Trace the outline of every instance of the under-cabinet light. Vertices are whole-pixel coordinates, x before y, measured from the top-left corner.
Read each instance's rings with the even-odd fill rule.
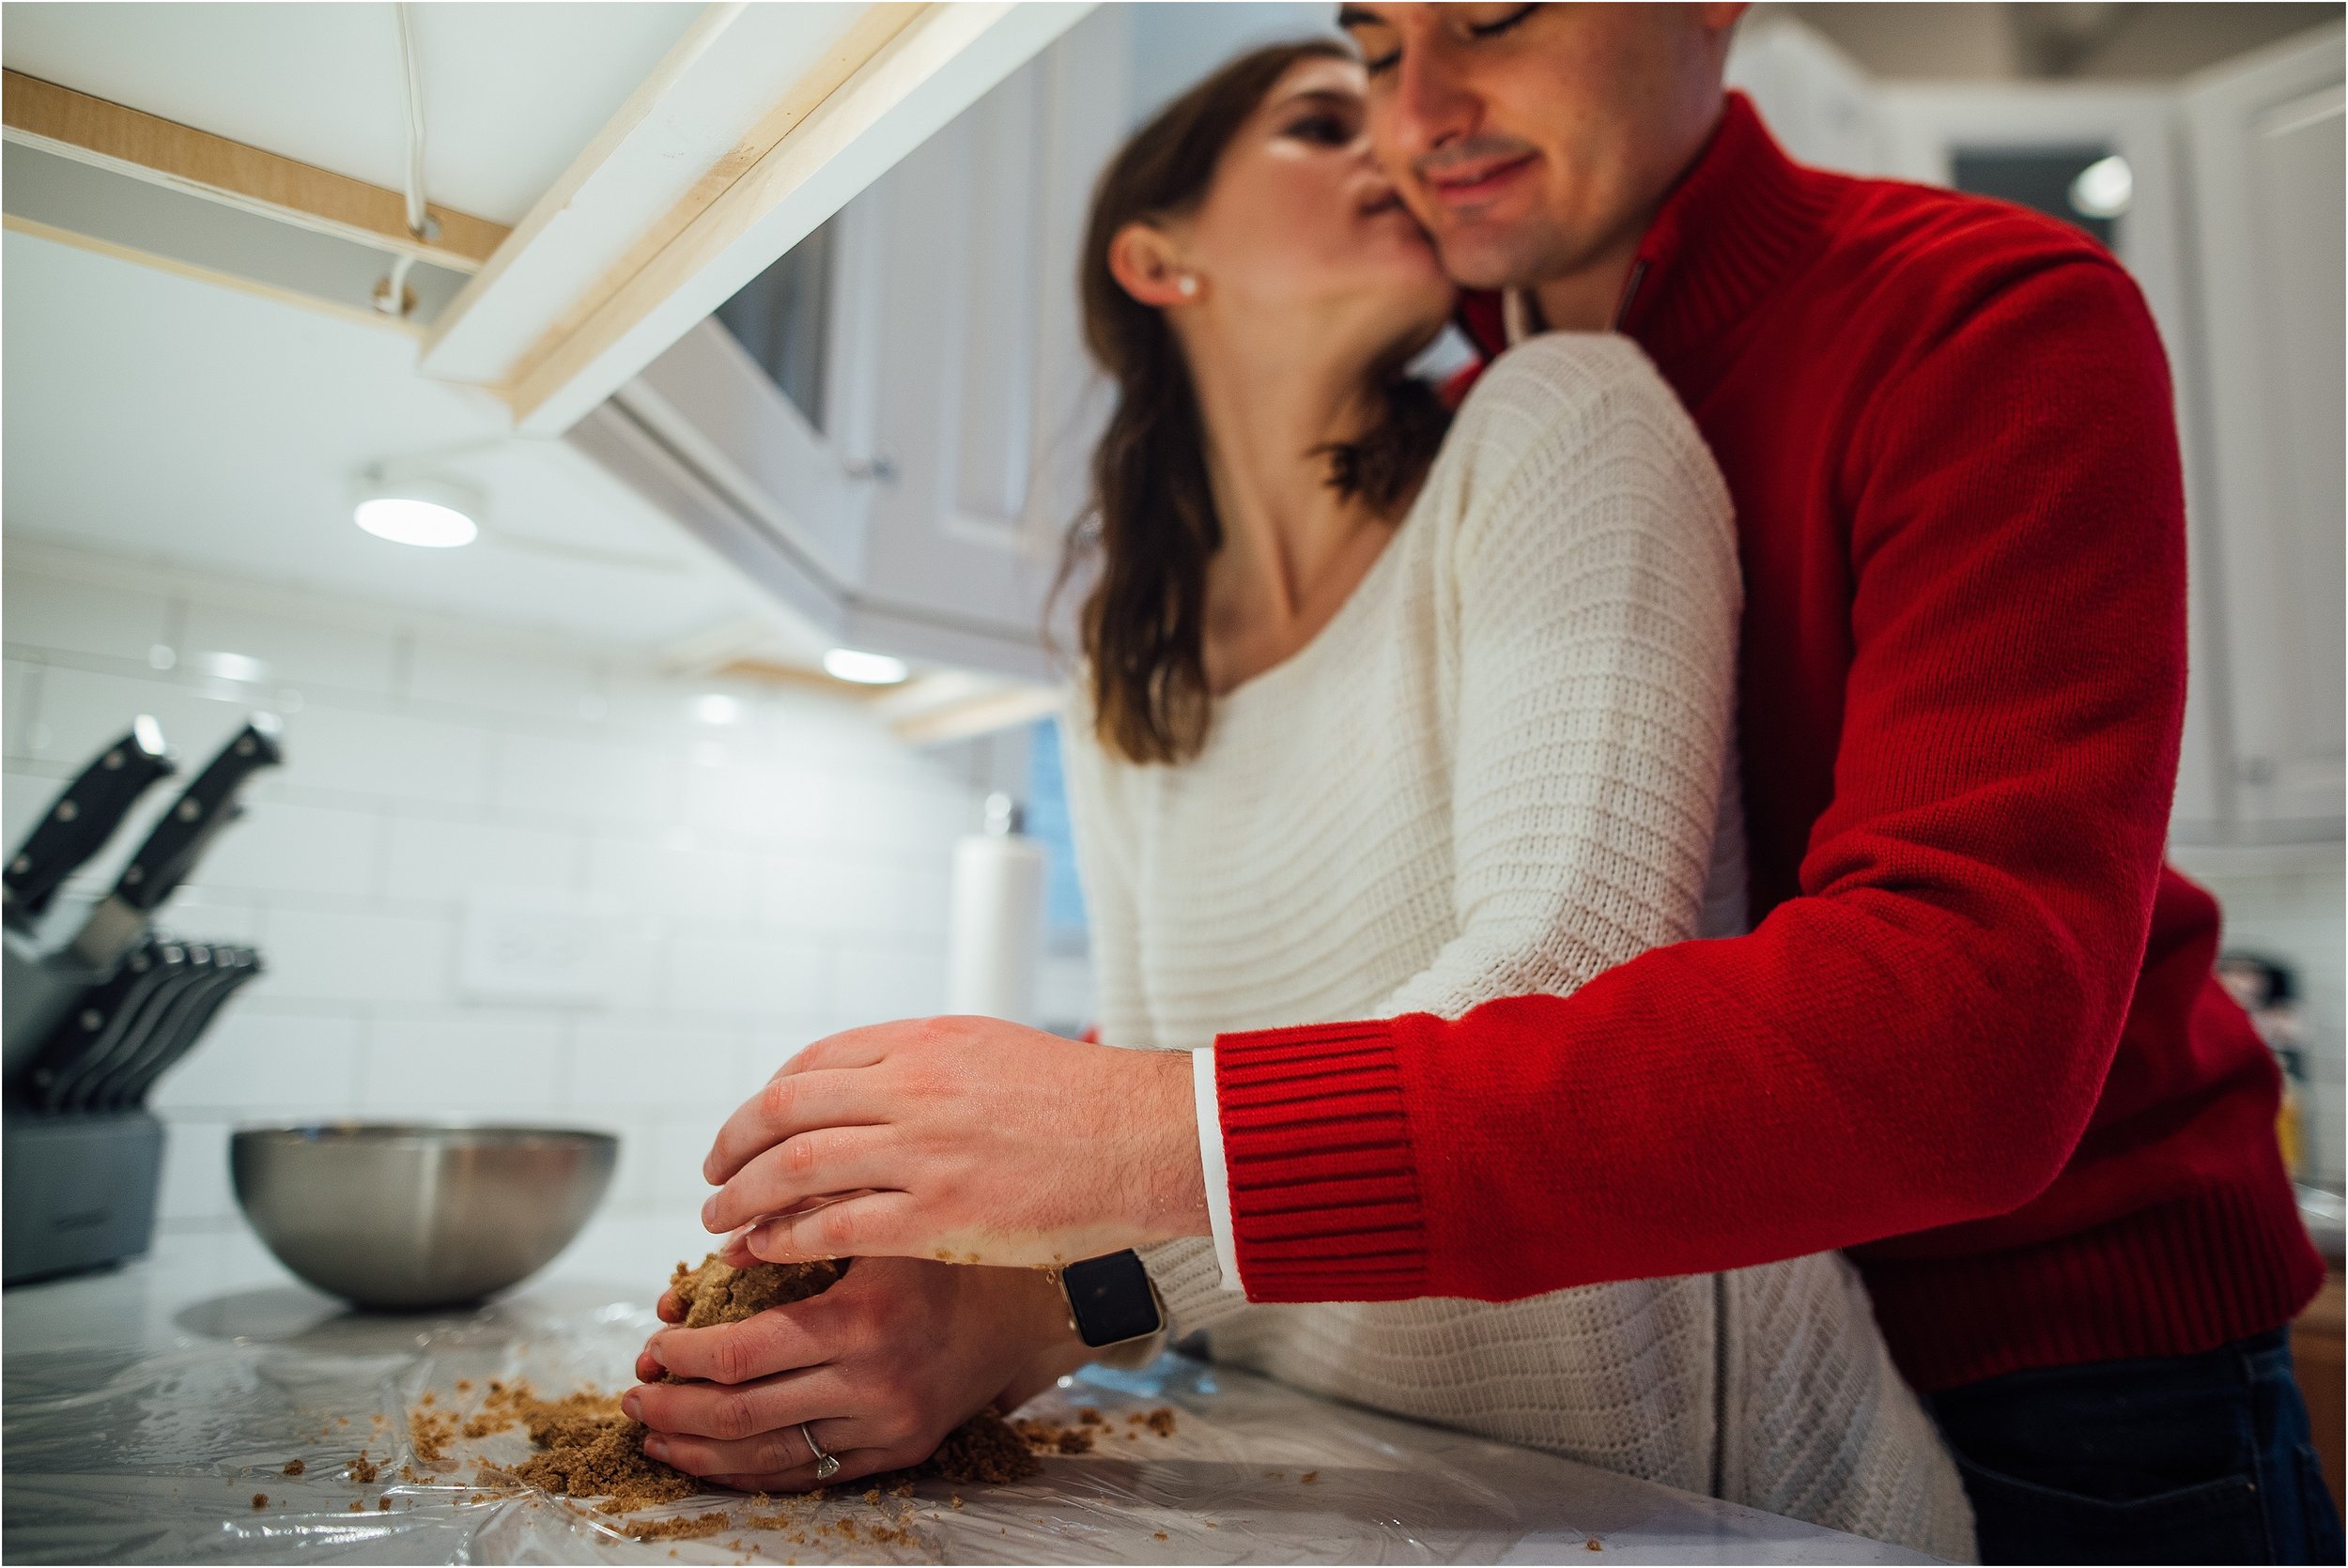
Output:
[[[891,656],[844,649],[832,649],[823,656],[823,667],[828,674],[839,680],[864,684],[892,684],[904,682],[908,676],[908,668],[904,661]]]
[[[388,479],[372,474],[360,485],[353,518],[364,531],[394,543],[420,547],[449,548],[469,545],[479,535],[478,518],[487,510],[482,495],[470,487],[442,480],[421,477]]]

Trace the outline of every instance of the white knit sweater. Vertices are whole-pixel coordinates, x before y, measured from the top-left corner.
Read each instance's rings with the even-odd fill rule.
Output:
[[[1131,766],[1102,752],[1079,705],[1066,726],[1072,807],[1091,918],[1103,1039],[1161,1050],[1207,1046],[1218,1032],[1415,1011],[1455,1016],[1492,997],[1571,989],[1653,945],[1737,927],[1704,917],[1730,758],[1739,580],[1727,492],[1698,433],[1638,347],[1617,335],[1552,334],[1517,346],[1477,383],[1410,515],[1349,601],[1306,648],[1216,701],[1204,752],[1182,766]],[[1330,1395],[1950,1557],[1971,1557],[1971,1517],[1951,1459],[1892,1363],[1852,1267],[1829,1253],[1735,1272],[1581,1287],[1501,1305],[1446,1299],[1373,1304],[1252,1304],[1222,1286],[1210,1242],[1156,1248],[1148,1260],[1178,1333],[1207,1330],[1213,1355]]]

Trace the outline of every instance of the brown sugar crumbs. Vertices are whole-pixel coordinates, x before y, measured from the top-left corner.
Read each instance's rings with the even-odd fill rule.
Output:
[[[269,1496],[265,1493],[257,1492],[252,1495],[251,1507],[256,1511],[265,1508],[269,1502]]]
[[[819,1296],[846,1273],[845,1261],[823,1260],[787,1265],[758,1263],[738,1270],[723,1263],[713,1253],[696,1268],[678,1262],[669,1288],[687,1311],[682,1326],[694,1329],[744,1320],[770,1308]]]
[[[511,1471],[514,1478],[557,1495],[606,1499],[599,1512],[619,1514],[693,1496],[705,1489],[700,1481],[642,1453],[642,1443],[648,1429],[621,1411],[618,1399],[586,1388],[554,1401],[538,1400],[522,1385],[507,1390],[507,1399],[538,1452]]]
[[[715,1511],[694,1515],[632,1523],[623,1528],[623,1533],[639,1542],[700,1538],[715,1534],[730,1527],[730,1517],[724,1511]]]
[[[786,1265],[757,1263],[737,1270],[710,1254],[697,1268],[678,1263],[669,1287],[686,1311],[684,1327],[696,1328],[744,1320],[768,1309],[818,1296],[846,1274],[849,1260],[824,1260]],[[930,1458],[913,1470],[875,1478],[879,1485],[896,1488],[917,1476],[933,1475],[954,1483],[1007,1483],[1025,1479],[1041,1471],[1022,1437],[992,1411],[982,1411],[951,1433]]]
[[[598,1513],[621,1514],[701,1494],[708,1483],[642,1453],[646,1426],[624,1415],[617,1397],[588,1387],[554,1400],[540,1399],[525,1385],[492,1382],[481,1409],[468,1419],[422,1398],[409,1416],[411,1442],[418,1459],[431,1465],[445,1461],[453,1438],[484,1437],[521,1424],[535,1450],[531,1458],[495,1475],[562,1496],[599,1499]],[[669,1286],[685,1311],[684,1326],[698,1328],[744,1320],[761,1312],[820,1294],[844,1275],[848,1263],[826,1261],[792,1265],[755,1264],[737,1270],[711,1255],[697,1268],[679,1263]],[[898,1497],[911,1496],[913,1479],[926,1474],[963,1483],[1017,1482],[1041,1471],[1026,1439],[993,1411],[982,1412],[950,1434],[932,1457],[915,1469],[874,1478],[866,1500],[877,1503],[882,1487]],[[704,1514],[688,1521],[657,1521],[658,1534],[633,1534],[641,1540],[697,1537],[723,1527],[724,1514]]]
[[[1041,1473],[1042,1468],[1025,1438],[1009,1423],[992,1410],[981,1410],[950,1434],[930,1459],[916,1468],[918,1474],[934,1475],[951,1483],[998,1484],[1016,1483]]]
[[[289,1461],[283,1467],[282,1473],[289,1477],[301,1476],[306,1468],[305,1461],[300,1457]]]
[[[1094,1446],[1094,1434],[1082,1425],[1068,1428],[1043,1420],[1021,1419],[1012,1423],[1021,1437],[1038,1451],[1071,1455],[1091,1452]]]
[[[364,1484],[375,1482],[379,1472],[379,1466],[369,1459],[364,1449],[347,1466],[347,1478],[353,1483]]]

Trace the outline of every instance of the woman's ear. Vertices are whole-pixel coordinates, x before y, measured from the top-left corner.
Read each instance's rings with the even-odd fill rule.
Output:
[[[1113,278],[1137,302],[1159,309],[1196,301],[1200,292],[1197,275],[1180,264],[1170,236],[1146,223],[1129,223],[1115,235],[1108,247],[1107,265]]]

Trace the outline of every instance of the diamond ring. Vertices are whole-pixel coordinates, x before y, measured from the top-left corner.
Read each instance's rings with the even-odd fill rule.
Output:
[[[799,1429],[815,1461],[815,1480],[827,1481],[841,1468],[839,1457],[826,1452],[813,1437],[809,1423],[801,1422]]]

